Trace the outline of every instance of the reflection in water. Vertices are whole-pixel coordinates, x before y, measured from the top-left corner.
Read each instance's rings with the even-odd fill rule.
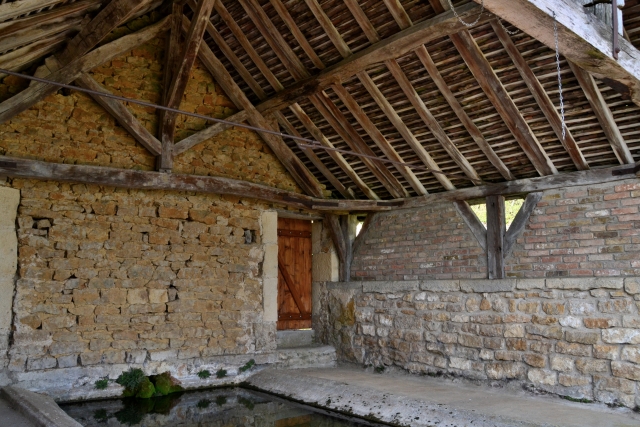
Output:
[[[131,398],[59,405],[71,416],[85,427],[114,427],[125,426],[158,427],[167,426],[178,427],[355,427],[372,425],[367,423],[360,424],[316,413],[311,409],[299,405],[286,403],[280,400],[274,401],[263,395],[240,389],[223,389],[180,393],[148,399]]]

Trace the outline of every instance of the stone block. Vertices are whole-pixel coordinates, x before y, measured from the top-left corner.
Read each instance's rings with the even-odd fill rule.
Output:
[[[89,288],[85,289],[73,289],[73,302],[77,305],[95,305],[100,303],[100,292],[96,289]]]
[[[7,187],[0,187],[0,228],[5,227],[12,229],[15,229],[15,223],[17,214],[17,210],[20,202],[20,190]]]
[[[523,290],[540,289],[544,289],[546,285],[545,279],[516,279],[516,289]]]
[[[564,374],[558,374],[558,383],[563,386],[567,387],[571,387],[582,386],[587,385],[591,383],[591,377],[587,376],[583,376]]]
[[[61,356],[57,358],[57,366],[60,368],[65,368],[76,367],[78,364],[78,356],[77,354],[73,354],[71,355]]]
[[[362,288],[364,293],[384,293],[405,292],[418,291],[420,286],[419,281],[368,281],[366,282],[362,282]]]
[[[266,244],[273,244],[277,245],[278,214],[274,211],[264,211],[261,215],[262,237],[262,241]]]
[[[546,287],[552,289],[576,290],[584,291],[594,289],[622,289],[624,285],[624,279],[617,277],[600,278],[590,277],[583,278],[550,278],[546,279]]]
[[[590,374],[598,372],[607,372],[609,368],[608,361],[599,359],[594,359],[585,358],[581,359],[577,359],[575,363],[577,370],[584,374]]]
[[[640,347],[636,346],[624,346],[621,353],[621,360],[628,361],[635,363],[640,365]]]
[[[574,366],[574,359],[566,356],[554,355],[550,357],[550,365],[551,369],[555,371],[568,372],[573,370]]]
[[[455,292],[460,291],[460,280],[424,280],[420,282],[420,289],[424,291],[441,292]]]
[[[149,302],[152,304],[162,304],[168,302],[168,294],[167,290],[163,289],[149,289]]]
[[[615,328],[611,329],[607,329],[602,331],[602,339],[605,343],[614,344],[640,344],[640,330],[636,329],[626,328]]]
[[[264,244],[263,278],[278,278],[278,244]]]
[[[277,294],[278,290],[278,280],[277,276],[274,278],[264,278],[263,281],[263,320],[266,322],[276,322],[278,318],[278,298]]]
[[[507,338],[520,338],[525,336],[525,330],[524,325],[520,324],[509,324],[505,326],[504,337]]]
[[[145,350],[131,350],[126,352],[125,359],[125,363],[132,364],[140,364],[144,363],[147,357],[147,351]]]
[[[620,347],[616,345],[593,345],[593,357],[600,359],[619,360]]]
[[[486,366],[486,373],[489,379],[494,379],[498,380],[507,379],[521,379],[525,377],[526,371],[525,366],[520,363],[514,362],[499,362],[495,363],[488,363]]]
[[[128,292],[126,289],[116,288],[118,289],[103,289],[100,291],[101,297],[101,302],[105,304],[121,305],[127,303],[127,298]]]
[[[611,365],[612,372],[614,376],[628,379],[636,381],[640,381],[640,366],[635,364],[625,362],[613,361],[612,360]]]
[[[571,342],[583,344],[597,344],[600,334],[596,332],[586,332],[570,330],[565,331],[565,337],[566,341]]]
[[[540,369],[530,369],[527,375],[528,379],[534,384],[539,385],[555,385],[557,381],[557,373],[553,371],[544,370]]]
[[[147,289],[129,289],[127,295],[127,302],[132,305],[137,304],[149,304],[149,293]]]
[[[27,362],[27,371],[41,370],[55,368],[57,365],[57,361],[55,357],[46,356],[48,357],[33,358],[29,358]]]
[[[463,292],[483,293],[504,292],[510,292],[514,290],[516,286],[516,279],[506,279],[486,280],[482,279],[478,280],[466,280],[460,280],[460,287]]]
[[[640,294],[640,278],[636,277],[629,277],[624,279],[624,289],[628,294],[635,295]]]

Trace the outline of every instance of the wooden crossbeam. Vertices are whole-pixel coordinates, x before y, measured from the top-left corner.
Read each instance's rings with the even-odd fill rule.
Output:
[[[492,27],[520,74],[554,131],[576,166],[578,170],[588,170],[589,166],[571,132],[566,126],[564,130],[565,136],[563,139],[563,125],[560,115],[545,89],[535,75],[517,48],[509,35],[502,25],[494,19],[491,23]]]
[[[486,140],[480,130],[470,118],[447,84],[437,68],[435,63],[429,54],[425,46],[420,46],[415,52],[432,79],[449,105],[478,146],[492,164],[506,180],[516,179],[511,172]]]
[[[149,41],[168,29],[169,19],[165,18],[155,24],[106,44],[79,58],[73,60],[58,71],[49,75],[47,79],[60,83],[68,84],[77,79],[82,73],[87,72],[112,59],[123,54],[140,45]],[[0,123],[3,123],[34,105],[42,99],[58,90],[58,87],[43,83],[36,83],[14,96],[0,103]]]
[[[344,186],[326,166],[313,150],[308,148],[300,148],[305,155],[314,165],[319,171],[334,187],[341,194],[347,199],[356,199],[355,195],[351,189]],[[278,121],[279,124],[291,135],[299,137],[302,136],[285,117],[281,112],[275,112],[274,115]]]
[[[202,44],[198,52],[198,56],[217,82],[238,108],[247,112],[247,119],[251,125],[263,129],[271,129],[270,123],[259,113],[216,56],[206,44]],[[264,133],[259,133],[277,157],[304,191],[308,194],[318,197],[323,197],[323,188],[313,175],[284,142],[280,136]]]
[[[365,142],[351,125],[348,120],[329,98],[325,92],[320,93],[309,98],[312,103],[330,125],[349,146],[352,151],[358,153],[376,157],[375,153],[367,146]],[[385,163],[368,158],[362,156],[361,160],[391,194],[395,198],[400,198],[409,197],[409,193],[405,190],[401,184],[388,169]]]
[[[181,6],[173,10],[172,17],[172,32],[176,31],[177,35],[170,35],[170,48],[168,55],[167,69],[171,71],[171,81],[169,88],[165,90],[164,103],[166,107],[177,109],[180,105],[189,80],[192,68],[195,63],[212,10],[216,0],[199,0],[193,14],[188,31],[186,32],[184,44],[180,48],[180,56],[171,53],[178,48],[177,40],[182,28],[176,28],[176,21],[183,17]],[[164,111],[161,113],[160,140],[162,144],[162,153],[158,157],[157,166],[160,171],[170,172],[173,166],[175,126],[177,118],[177,113]],[[177,61],[174,65],[173,61]]]
[[[341,84],[337,84],[332,87],[345,106],[388,159],[397,162],[403,163],[405,162],[392,146],[386,138],[374,124],[350,93]],[[401,165],[395,164],[396,168],[413,188],[420,194],[426,194],[426,190],[410,167]]]
[[[612,113],[602,95],[592,75],[575,64],[569,61],[569,64],[594,112],[617,158],[621,164],[633,164],[634,160],[624,139],[616,123]]]
[[[314,76],[302,80],[286,89],[281,91],[268,100],[263,102],[256,107],[261,112],[266,114],[285,108],[294,103],[299,102],[311,95],[317,93],[338,82],[344,81],[373,64],[404,55],[419,46],[447,35],[456,33],[465,28],[451,12],[446,12],[434,18],[419,23],[411,27],[354,54]],[[456,9],[463,20],[479,14],[479,6],[472,4],[465,4]],[[490,18],[490,14],[485,14],[480,22],[485,22]]]
[[[454,201],[453,203],[456,210],[478,242],[485,252],[487,249],[487,230],[466,201]]]
[[[328,153],[337,164],[360,190],[364,193],[366,197],[372,200],[379,200],[380,198],[357,174],[346,159],[345,160],[341,153],[333,151],[328,151]],[[309,117],[298,104],[293,104],[290,109],[312,136],[324,146],[330,148],[334,148],[333,144],[325,136],[317,127]]]
[[[469,32],[465,30],[457,34],[449,35],[452,41],[481,87],[525,153],[540,175],[549,175],[558,173],[555,167],[511,98],[488,61]]]
[[[503,249],[503,255],[505,259],[510,256],[513,251],[517,239],[522,234],[531,215],[543,196],[543,192],[534,192],[527,195],[523,204],[516,215],[505,235]]]
[[[281,0],[270,0],[270,1],[274,8],[290,30],[298,43],[316,67],[321,70],[326,68],[323,62],[318,56],[308,41],[283,4]]]
[[[640,105],[640,65],[636,48],[628,40],[620,39],[621,52],[617,61],[611,57],[611,27],[586,12],[580,2],[573,0],[473,0],[477,3],[483,2],[487,9],[510,23],[555,51],[554,24],[553,12],[555,12],[558,31],[558,43],[560,54],[570,61],[599,78],[604,77],[614,80],[629,88],[631,99],[636,105]]]

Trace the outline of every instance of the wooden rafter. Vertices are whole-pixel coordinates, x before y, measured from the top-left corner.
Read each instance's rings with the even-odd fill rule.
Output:
[[[457,34],[449,35],[452,41],[481,87],[525,153],[540,175],[546,175],[557,174],[557,170],[538,140],[497,76],[470,33],[465,30]]]
[[[443,96],[448,103],[465,128],[488,159],[507,181],[515,179],[511,172],[502,161],[484,137],[482,133],[465,111],[443,78],[425,47],[423,45],[414,51],[418,57]]]
[[[325,165],[312,149],[306,148],[301,148],[302,151],[320,172],[334,187],[339,192],[347,199],[356,199],[355,195],[351,189],[344,186]],[[301,137],[301,135],[286,118],[281,112],[276,112],[274,115],[282,127],[291,135]]]
[[[112,59],[123,54],[140,45],[152,39],[169,28],[169,20],[166,18],[155,24],[106,44],[79,58],[75,59],[56,72],[49,75],[47,79],[60,83],[68,84],[78,78],[82,73],[87,72]],[[0,123],[5,122],[21,112],[29,108],[52,93],[58,90],[57,86],[41,83],[36,83],[14,96],[0,103]]]
[[[304,0],[320,25],[340,54],[343,58],[352,55],[352,53],[349,47],[322,8],[316,0]]]
[[[404,163],[402,158],[391,145],[389,142],[374,124],[350,93],[341,84],[337,84],[332,87],[345,106],[388,159],[395,162]],[[426,194],[426,190],[410,167],[401,165],[395,164],[396,168],[418,194]]]
[[[360,190],[370,199],[375,200],[379,200],[380,198],[356,173],[350,165],[344,158],[341,153],[333,151],[328,151],[328,153],[336,163],[347,175]],[[298,104],[293,104],[290,109],[312,136],[324,146],[330,148],[334,148],[333,144],[327,139]]]
[[[71,34],[71,30],[66,32],[58,33],[53,37],[42,40],[15,50],[0,56],[0,68],[7,69],[11,71],[19,71],[25,68],[44,57],[58,50],[68,39]],[[4,76],[0,73],[0,77]]]
[[[263,129],[270,129],[270,124],[263,115],[259,113],[209,47],[203,44],[199,50],[198,54],[202,62],[235,105],[247,112],[247,119],[251,125]],[[304,191],[308,194],[318,197],[323,197],[323,188],[313,175],[284,142],[281,137],[271,134],[259,133],[277,157]]]
[[[325,92],[321,92],[320,94],[311,96],[309,99],[316,108],[329,124],[349,146],[351,150],[357,153],[376,157],[374,152],[369,148],[357,132],[350,124],[347,119],[329,98]],[[408,197],[409,195],[397,179],[390,172],[384,163],[364,157],[361,160],[391,194],[395,198],[399,198]]]
[[[374,44],[380,41],[379,34],[366,15],[359,4],[358,0],[345,0],[346,5],[363,31],[370,42],[370,43]]]
[[[49,25],[23,29],[5,37],[0,37],[0,48],[2,52],[7,52],[17,48],[26,46],[39,41],[54,37],[58,34],[64,32],[76,32],[81,29],[86,22],[82,16],[74,16],[58,24]]]
[[[447,35],[456,33],[465,28],[450,11],[430,19],[426,20],[415,25],[350,56],[342,61],[324,70],[318,74],[300,81],[258,105],[257,110],[265,114],[283,109],[294,103],[299,102],[311,95],[317,93],[338,82],[344,81],[373,64],[404,55],[419,46]],[[464,19],[477,15],[480,7],[474,4],[465,4],[457,9],[460,16]],[[483,15],[481,23],[490,19],[490,15]]]
[[[616,123],[612,113],[602,95],[592,75],[585,71],[575,64],[569,61],[569,64],[594,112],[617,158],[621,164],[633,164],[634,160],[626,143]]]
[[[396,22],[403,30],[412,26],[412,22],[401,3],[400,0],[384,0],[385,4],[394,18]]]
[[[554,131],[576,166],[578,170],[588,170],[589,166],[571,132],[565,125],[564,131],[565,135],[563,140],[563,126],[561,118],[552,101],[546,91],[524,59],[507,32],[501,24],[494,19],[491,23],[493,29],[518,70],[520,74]]]
[[[176,56],[174,52],[180,44],[174,42],[179,39],[181,28],[176,26],[176,22],[182,17],[182,7],[174,8],[172,15],[172,32],[178,32],[170,36],[170,49],[168,53],[169,60],[166,66],[171,74],[171,82],[164,94],[164,103],[166,107],[177,109],[180,105],[190,77],[192,67],[195,63],[212,10],[216,0],[199,0],[193,14],[188,31],[186,32],[184,44],[180,48],[180,55]],[[162,144],[162,152],[158,159],[158,169],[162,171],[170,171],[173,166],[173,150],[177,113],[164,111],[161,115],[162,121],[160,127],[160,140]]]
[[[45,8],[53,7],[57,4],[65,2],[67,0],[23,0],[18,2],[8,2],[0,5],[0,22],[10,21],[20,17]]]
[[[274,8],[278,13],[280,17],[285,23],[292,33],[296,40],[315,66],[321,70],[326,68],[322,61],[316,53],[283,4],[281,0],[269,0],[274,7]]]

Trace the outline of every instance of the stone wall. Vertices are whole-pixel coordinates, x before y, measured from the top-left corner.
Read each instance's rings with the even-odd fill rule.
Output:
[[[533,213],[522,236],[518,238],[513,253],[506,261],[507,277],[583,277],[640,276],[640,184],[636,178],[615,183],[546,191]],[[452,203],[437,203],[426,208],[394,211],[378,215],[365,236],[365,242],[354,256],[352,271],[352,280],[403,280],[469,278],[487,278],[485,253],[457,213]]]
[[[485,381],[516,381],[527,387],[571,397],[633,407],[640,404],[640,278],[620,278],[475,280],[471,279],[383,282],[316,283],[323,291],[322,307],[318,311],[325,314],[317,323],[317,334],[337,348],[340,359],[365,365],[396,366],[418,374],[447,374]]]

